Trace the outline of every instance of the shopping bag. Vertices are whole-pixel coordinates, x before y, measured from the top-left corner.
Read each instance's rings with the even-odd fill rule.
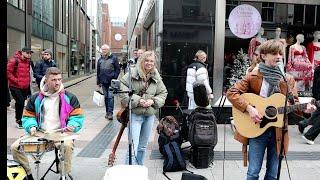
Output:
[[[93,103],[97,105],[98,106],[104,106],[104,100],[105,102],[104,95],[104,94],[99,91],[94,91],[93,96]]]

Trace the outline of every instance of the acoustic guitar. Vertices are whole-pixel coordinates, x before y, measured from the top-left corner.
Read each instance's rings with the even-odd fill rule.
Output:
[[[129,108],[121,108],[116,115],[117,119],[121,124],[120,130],[117,136],[115,143],[114,143],[112,151],[109,155],[108,162],[108,166],[113,166],[116,158],[116,156],[115,154],[124,130],[126,127],[129,120],[128,109]]]
[[[281,128],[283,126],[283,122],[285,99],[285,95],[280,93],[276,93],[267,98],[262,97],[252,93],[245,93],[240,96],[248,101],[251,105],[257,109],[259,113],[263,116],[261,123],[255,123],[252,121],[248,112],[242,112],[233,106],[232,109],[232,113],[236,129],[242,136],[249,138],[253,138],[258,136],[265,132],[269,127],[277,127]],[[287,106],[286,111],[287,114],[294,111],[299,110],[303,110],[307,108],[307,102],[302,104],[290,105]],[[312,101],[312,103],[318,106],[320,105],[320,101]]]

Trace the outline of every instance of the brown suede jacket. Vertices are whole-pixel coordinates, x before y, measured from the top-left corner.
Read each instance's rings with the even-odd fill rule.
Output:
[[[244,93],[253,93],[259,95],[261,88],[263,80],[263,76],[258,70],[254,70],[246,75],[243,79],[239,81],[232,87],[227,91],[227,97],[233,106],[243,112],[245,112],[248,104],[249,106],[249,102],[239,96]],[[244,137],[237,132],[236,131],[234,138],[243,144],[243,148],[242,149],[244,157],[244,166],[248,165],[247,164],[247,152],[248,138]],[[299,103],[296,85],[294,78],[290,75],[286,75],[287,83],[288,81],[289,90],[292,94],[294,98],[295,103]],[[276,136],[277,149],[277,153],[280,154],[281,141],[282,133],[282,128],[275,128]],[[288,133],[286,131],[284,138],[284,153],[287,154],[289,141]],[[281,93],[285,95],[287,91],[287,87],[285,82],[282,79],[280,82],[280,89]],[[287,130],[287,121],[285,124]]]

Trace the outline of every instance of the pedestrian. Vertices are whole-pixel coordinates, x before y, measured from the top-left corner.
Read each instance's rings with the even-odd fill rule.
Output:
[[[105,99],[105,105],[106,113],[105,118],[109,120],[113,120],[113,112],[114,104],[113,95],[109,88],[111,84],[111,80],[113,79],[117,79],[120,72],[120,68],[118,59],[115,55],[111,53],[110,48],[107,44],[105,44],[101,46],[101,56],[98,60],[97,67],[97,82],[98,90],[102,89],[100,88],[102,87]]]
[[[14,111],[13,107],[12,109],[10,102],[11,104],[11,100],[9,88],[7,85],[7,111]]]
[[[31,63],[31,59],[30,59],[33,52],[30,47],[23,47],[22,49],[15,52],[12,58],[10,58],[7,64],[7,74],[9,87],[11,94],[13,97],[15,101],[15,116],[18,129],[23,129],[21,120],[25,101],[30,94],[31,94],[30,86],[31,76],[30,78]]]
[[[26,138],[27,135],[43,137],[45,133],[51,132],[61,128],[68,132],[78,132],[82,127],[84,119],[83,111],[77,98],[75,95],[65,90],[62,81],[61,71],[55,67],[49,67],[47,70],[43,78],[40,83],[40,92],[33,94],[29,100],[23,114],[22,120],[24,128],[27,134],[14,142],[11,146],[11,150],[14,160],[20,163],[26,171],[28,175],[28,180],[33,180],[31,169],[29,165],[28,159],[24,153],[19,150],[19,145],[21,140]],[[71,176],[71,162],[74,145],[73,140],[64,140],[64,150],[65,158],[64,156],[65,173]],[[55,146],[60,149],[60,145],[56,142]]]
[[[133,52],[133,56],[135,63],[136,64],[138,60],[138,49],[134,49]]]
[[[147,51],[142,54],[137,62],[136,66],[132,67],[131,77],[129,77],[129,73],[127,73],[120,79],[121,83],[121,91],[128,91],[131,82],[133,93],[131,100],[132,115],[131,113],[132,130],[133,150],[134,151],[132,159],[133,164],[143,165],[147,146],[148,142],[152,129],[154,123],[156,111],[164,105],[167,95],[167,90],[158,71],[155,66],[156,62],[156,57],[154,51]],[[128,106],[129,98],[128,94],[120,94],[121,104],[124,107]],[[127,153],[126,160],[127,165],[129,161],[129,157]]]
[[[136,51],[136,56],[134,51],[134,54],[135,63],[136,65],[139,58],[145,51],[145,49],[139,49],[137,50]]]
[[[235,83],[227,92],[226,96],[233,106],[243,112],[249,113],[251,120],[255,123],[260,123],[262,116],[255,107],[249,104],[249,102],[240,95],[244,93],[253,93],[265,98],[268,97],[274,93],[279,93],[286,94],[287,87],[288,85],[289,92],[293,94],[294,103],[298,103],[298,97],[294,79],[292,76],[286,75],[286,77],[288,84],[283,80],[281,71],[277,66],[277,62],[282,61],[283,53],[284,53],[283,49],[284,44],[282,42],[274,40],[268,40],[259,47],[261,61],[257,69],[254,69],[250,72],[241,80]],[[264,133],[257,137],[253,138],[247,138],[242,136],[236,131],[235,138],[245,145],[249,144],[249,151],[248,155],[249,159],[249,166],[247,172],[247,180],[258,180],[264,156],[266,148],[267,150],[267,154],[266,171],[264,179],[276,179],[277,175],[279,158],[281,144],[282,130],[281,128],[269,127]],[[288,148],[288,132],[285,132],[284,139],[284,154],[287,154]],[[316,108],[314,105],[308,104],[306,113],[310,113]],[[243,148],[245,157],[246,157],[246,149]],[[287,130],[287,121],[285,127]],[[246,165],[246,158],[244,158],[245,162]]]
[[[320,107],[318,106],[317,110],[311,114],[311,117],[303,121],[300,121],[298,125],[299,125],[299,131],[301,131],[303,133],[305,127],[307,127],[311,122],[315,123],[313,125],[302,137],[308,144],[313,145],[314,143],[314,141],[319,134],[320,132]],[[317,67],[314,72],[313,86],[312,89],[313,98],[318,101],[320,100],[320,66],[317,66]]]
[[[34,69],[34,77],[36,78],[36,82],[38,86],[39,89],[40,87],[40,83],[42,79],[45,74],[47,69],[50,67],[57,67],[55,62],[52,58],[52,56],[53,54],[51,49],[44,49],[46,50],[42,51],[42,59],[39,59],[36,63]]]
[[[187,69],[186,88],[187,94],[189,99],[188,108],[189,109],[194,109],[198,106],[195,103],[194,99],[193,88],[193,83],[198,82],[198,83],[202,83],[206,86],[207,93],[209,100],[213,99],[212,89],[211,88],[209,83],[209,79],[206,62],[207,56],[205,52],[201,50],[198,50],[194,58],[194,62],[189,65]]]

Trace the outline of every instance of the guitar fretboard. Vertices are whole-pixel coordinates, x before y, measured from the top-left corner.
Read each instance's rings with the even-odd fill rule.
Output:
[[[303,104],[299,104],[287,106],[287,112],[286,112],[287,114],[297,110],[301,110],[301,111],[306,109],[307,108],[307,104],[309,103],[301,103]],[[280,114],[284,114],[284,112],[285,108],[283,107],[279,107],[278,109],[278,113]],[[320,101],[315,101],[317,102],[310,102],[313,104],[317,106],[318,108],[320,104]]]

